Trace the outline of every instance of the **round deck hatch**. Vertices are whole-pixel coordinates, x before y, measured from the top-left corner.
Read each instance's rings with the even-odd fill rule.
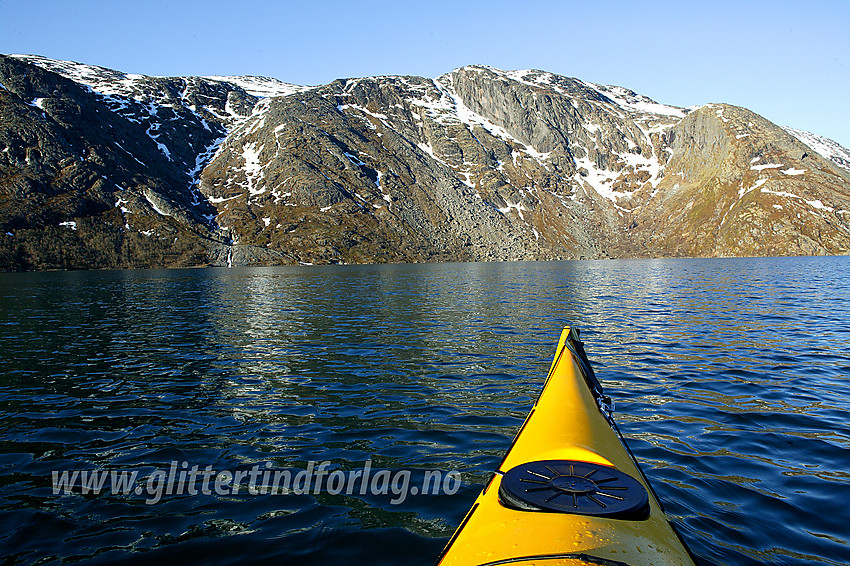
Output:
[[[613,467],[585,462],[565,460],[547,460],[524,463],[511,469],[502,477],[499,493],[500,502],[507,507],[529,511],[557,512],[632,520],[645,519],[649,514],[649,503],[647,491],[640,482],[631,476]]]

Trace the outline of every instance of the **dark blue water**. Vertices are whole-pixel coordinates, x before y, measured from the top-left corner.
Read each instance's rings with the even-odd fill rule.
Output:
[[[0,274],[0,555],[8,563],[183,562],[213,564],[431,564],[500,460],[542,386],[561,326],[579,325],[596,372],[615,401],[620,426],[676,525],[703,564],[847,564],[850,552],[850,257],[321,267],[18,274]],[[257,464],[296,470],[324,460],[343,470],[363,468],[460,471],[464,482],[457,493],[411,497],[398,505],[373,494],[167,495],[154,505],[134,494],[53,494],[51,473],[63,470],[135,470],[145,477],[176,462],[232,470]]]

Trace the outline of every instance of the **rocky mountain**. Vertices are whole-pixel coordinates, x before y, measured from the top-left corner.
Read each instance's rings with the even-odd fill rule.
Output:
[[[73,268],[635,257],[841,254],[850,253],[850,151],[823,137],[778,126],[743,108],[720,103],[685,109],[662,105],[624,88],[598,85],[541,71],[505,71],[483,66],[466,66],[434,79],[394,76],[339,80],[319,87],[300,87],[261,77],[150,77],[35,56],[0,56],[0,269]]]

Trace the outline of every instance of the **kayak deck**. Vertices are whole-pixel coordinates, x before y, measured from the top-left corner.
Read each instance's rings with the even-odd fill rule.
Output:
[[[613,426],[608,408],[610,404],[587,361],[577,330],[566,327],[562,333],[544,388],[500,465],[449,542],[438,562],[439,566],[552,565],[693,565],[692,558],[670,523],[640,469]]]

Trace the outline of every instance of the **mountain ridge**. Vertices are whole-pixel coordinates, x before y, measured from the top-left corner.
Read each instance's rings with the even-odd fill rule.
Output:
[[[629,257],[828,254],[849,253],[850,151],[825,137],[775,125],[744,108],[719,103],[685,109],[661,104],[623,87],[599,85],[538,70],[504,71],[485,66],[465,66],[435,78],[393,76],[340,79],[326,85],[303,87],[264,77],[152,77],[34,56],[1,56],[0,153],[0,268],[11,269],[471,260],[559,259],[590,257]],[[101,124],[98,136],[79,128],[80,122]],[[79,202],[84,194],[89,205],[69,209],[56,203]],[[70,184],[57,174],[66,169],[78,174]],[[59,153],[58,138],[74,141]]]

